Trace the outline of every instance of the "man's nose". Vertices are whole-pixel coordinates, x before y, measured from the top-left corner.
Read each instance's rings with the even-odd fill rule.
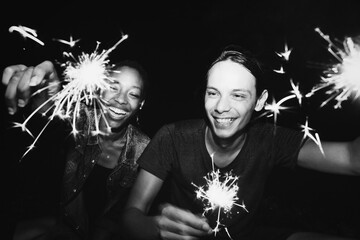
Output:
[[[230,110],[230,106],[229,101],[227,98],[222,96],[218,101],[216,105],[216,111],[220,112],[218,113],[226,112]]]

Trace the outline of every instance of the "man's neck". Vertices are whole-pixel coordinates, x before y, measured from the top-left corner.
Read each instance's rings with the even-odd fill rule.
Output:
[[[207,126],[205,133],[205,141],[206,147],[210,155],[214,153],[213,160],[218,167],[224,167],[231,163],[234,160],[241,150],[244,144],[246,137],[246,132],[232,138],[226,139],[215,138],[211,130]]]

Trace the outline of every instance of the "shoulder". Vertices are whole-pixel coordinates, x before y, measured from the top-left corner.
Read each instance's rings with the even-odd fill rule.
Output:
[[[274,124],[271,124],[267,122],[255,121],[257,122],[250,123],[248,127],[248,132],[251,134],[262,136],[267,135],[270,133],[273,133],[275,129],[276,128]]]
[[[189,119],[185,120],[182,120],[171,123],[166,124],[158,131],[161,132],[166,132],[169,134],[181,135],[185,134],[191,134],[195,133],[199,131],[204,127],[206,123],[203,119]]]
[[[135,126],[131,124],[129,125],[129,129],[131,136],[132,140],[138,144],[147,145],[150,141],[150,137],[142,131],[142,130]]]
[[[301,131],[287,127],[282,126],[267,122],[263,121],[265,122],[257,121],[259,122],[254,122],[250,124],[249,123],[249,127],[248,131],[254,133],[262,135],[269,135],[267,134],[274,135],[283,135],[294,134],[296,135],[301,134]]]

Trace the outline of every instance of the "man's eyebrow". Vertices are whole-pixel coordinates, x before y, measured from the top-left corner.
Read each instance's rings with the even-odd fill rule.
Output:
[[[234,92],[239,92],[237,91],[242,92],[243,92],[247,93],[251,95],[251,91],[247,89],[235,89],[231,90]]]

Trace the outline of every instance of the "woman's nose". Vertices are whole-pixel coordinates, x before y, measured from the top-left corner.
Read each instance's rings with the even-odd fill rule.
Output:
[[[127,104],[128,102],[126,97],[125,94],[119,94],[115,97],[115,101],[119,103],[120,104]]]

